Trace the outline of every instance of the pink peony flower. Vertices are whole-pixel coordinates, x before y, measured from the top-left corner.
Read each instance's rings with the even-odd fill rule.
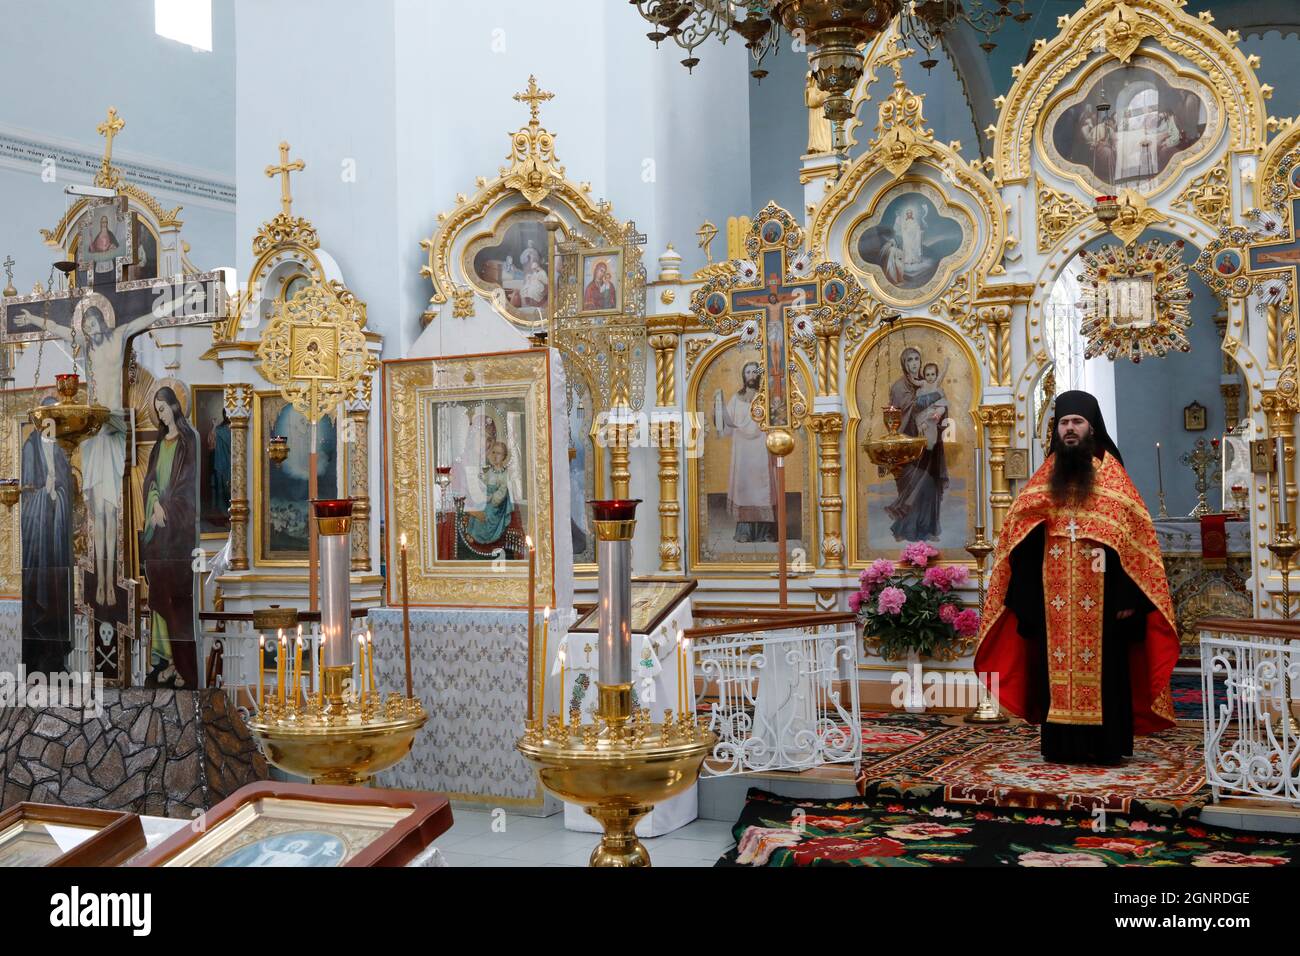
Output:
[[[896,573],[897,568],[893,562],[885,559],[878,559],[860,574],[860,582],[864,585],[875,585],[887,579]]]
[[[968,569],[963,565],[952,565],[948,567],[949,584],[953,587],[961,587],[967,583],[969,575]]]
[[[972,608],[967,608],[958,613],[953,621],[953,625],[958,634],[962,636],[971,636],[977,633],[979,629],[980,620],[978,611]]]
[[[945,603],[940,606],[939,613],[940,620],[944,623],[951,625],[959,613],[957,605]]]
[[[894,587],[887,587],[881,591],[878,601],[878,612],[896,615],[900,614],[906,600],[906,593],[901,589]]]
[[[914,542],[905,547],[901,556],[901,560],[916,567],[926,567],[931,558],[938,556],[938,550],[924,542]]]
[[[848,607],[851,612],[855,613],[859,613],[862,604],[863,596],[861,592],[856,592],[848,596]]]
[[[952,568],[937,565],[926,568],[923,578],[923,584],[934,587],[941,591],[949,591],[952,585]]]

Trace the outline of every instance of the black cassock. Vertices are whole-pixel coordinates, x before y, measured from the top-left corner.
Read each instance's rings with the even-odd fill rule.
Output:
[[[1019,633],[1029,644],[1032,695],[1025,719],[1041,725],[1042,756],[1050,762],[1116,764],[1133,752],[1133,705],[1129,657],[1132,643],[1145,640],[1147,615],[1155,607],[1124,571],[1115,550],[1105,546],[1102,649],[1102,725],[1059,724],[1046,722],[1050,701],[1046,644],[1045,598],[1042,581],[1043,556],[1046,539],[1046,525],[1038,524],[1013,551],[1010,557],[1011,575],[1004,605],[1016,615]],[[1122,621],[1116,614],[1128,608],[1135,613]]]

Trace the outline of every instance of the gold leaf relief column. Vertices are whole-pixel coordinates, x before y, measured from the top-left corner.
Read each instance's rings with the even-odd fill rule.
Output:
[[[820,481],[819,507],[822,523],[821,551],[822,565],[828,569],[845,569],[845,551],[842,528],[843,499],[841,495],[841,458],[840,439],[844,425],[844,416],[836,411],[813,414],[809,420],[810,430],[816,435]]]
[[[1010,445],[1011,433],[1015,419],[1014,405],[986,405],[979,408],[979,416],[984,428],[989,451],[990,489],[989,499],[992,531],[994,536],[998,535],[1012,500],[1010,485],[1005,472],[1006,452]]]
[[[368,571],[371,564],[370,545],[369,450],[369,423],[372,394],[372,378],[368,374],[357,382],[346,406],[349,420],[348,486],[347,495],[354,500],[351,542],[351,569],[355,571]]]
[[[224,402],[231,429],[230,521],[231,533],[230,570],[249,570],[248,549],[248,525],[249,515],[248,482],[249,477],[248,442],[249,422],[253,397],[252,386],[247,384],[226,384],[224,392]]]
[[[682,553],[679,528],[680,508],[679,496],[680,474],[680,419],[676,410],[676,353],[682,327],[680,317],[650,318],[648,343],[654,351],[657,408],[651,425],[652,439],[658,452],[660,540],[659,546],[660,570],[666,572],[680,572],[682,567]]]
[[[1279,436],[1282,440],[1284,451],[1274,495],[1274,523],[1280,522],[1280,503],[1276,497],[1284,487],[1290,513],[1294,528],[1297,491],[1294,474],[1295,442],[1294,420],[1297,410],[1297,398],[1292,387],[1283,388],[1283,382],[1279,382],[1279,388],[1261,392],[1261,406],[1266,415],[1269,439],[1274,442]],[[1294,385],[1293,378],[1289,384]]]

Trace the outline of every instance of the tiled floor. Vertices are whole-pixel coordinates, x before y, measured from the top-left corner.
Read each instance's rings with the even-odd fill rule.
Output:
[[[563,812],[542,818],[507,815],[496,819],[490,812],[455,809],[453,827],[435,842],[449,867],[586,866],[592,850],[599,841],[599,835],[565,830]],[[712,865],[734,842],[731,836],[731,824],[708,820],[698,820],[665,836],[643,840],[655,866],[703,867]]]

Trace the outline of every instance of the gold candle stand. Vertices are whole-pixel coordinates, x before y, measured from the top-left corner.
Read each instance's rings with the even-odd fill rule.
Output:
[[[1283,619],[1292,620],[1293,612],[1290,588],[1290,577],[1294,555],[1300,548],[1300,544],[1296,541],[1292,524],[1288,522],[1278,522],[1275,531],[1275,538],[1266,545],[1277,559],[1282,582]],[[1292,707],[1292,685],[1288,669],[1283,667],[1284,714],[1289,726],[1289,732],[1294,737],[1300,737],[1300,724],[1295,717]]]
[[[976,526],[974,537],[965,548],[972,556],[976,563],[978,596],[982,621],[984,611],[985,587],[984,581],[985,565],[989,554],[993,552],[995,546],[985,538],[985,527]],[[1010,718],[1000,712],[1000,705],[994,696],[988,692],[976,674],[979,694],[979,703],[976,709],[965,717],[964,721],[969,724],[1006,724]]]
[[[716,735],[699,727],[694,715],[684,713],[674,721],[672,710],[665,711],[662,723],[652,723],[649,709],[632,710],[630,663],[630,615],[631,541],[635,526],[635,502],[623,499],[593,503],[599,544],[601,625],[601,678],[597,684],[598,708],[593,724],[581,725],[576,711],[567,726],[562,713],[530,721],[516,748],[537,770],[543,787],[561,799],[581,806],[603,826],[602,842],[591,852],[590,867],[649,867],[649,853],[634,833],[637,823],[653,806],[691,788],[698,776],[704,760],[716,744]]]
[[[319,697],[293,695],[280,702],[273,697],[247,724],[268,762],[294,775],[310,778],[316,784],[357,785],[366,783],[374,774],[394,765],[410,751],[416,734],[428,719],[419,699],[391,692],[381,705],[375,693],[362,696],[355,691],[367,680],[363,669],[354,682],[352,662],[327,664],[322,661]],[[327,578],[326,596],[334,595],[343,605],[333,617],[350,620],[349,605],[350,546],[333,547],[337,539],[351,535],[351,503],[346,499],[313,502],[320,535],[329,545],[322,548],[321,576]],[[322,632],[327,640],[351,643],[345,625],[342,633],[327,634],[329,619],[322,615]]]

